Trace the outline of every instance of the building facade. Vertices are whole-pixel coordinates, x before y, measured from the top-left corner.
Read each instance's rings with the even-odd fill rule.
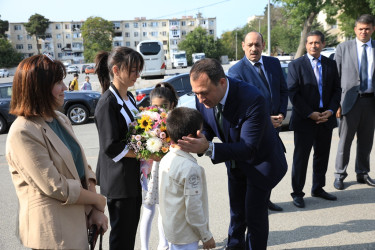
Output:
[[[207,30],[207,34],[217,37],[216,24],[216,18],[204,18],[199,12],[196,17],[190,16],[182,16],[181,18],[165,19],[147,19],[144,17],[138,17],[133,20],[118,20],[113,22],[114,35],[112,41],[114,47],[121,46],[126,46],[135,49],[140,41],[149,40],[160,40],[163,44],[165,59],[169,58],[170,52],[178,49],[178,43],[183,40],[185,36],[196,28],[201,27]],[[81,29],[83,21],[78,22],[72,21],[70,22],[51,22],[47,30],[44,39],[39,39],[39,48],[41,53],[49,53],[56,59],[73,63],[85,63],[83,52],[84,50]],[[22,53],[25,58],[34,55],[38,53],[36,38],[27,34],[24,23],[10,23],[7,33],[9,39],[18,52]]]

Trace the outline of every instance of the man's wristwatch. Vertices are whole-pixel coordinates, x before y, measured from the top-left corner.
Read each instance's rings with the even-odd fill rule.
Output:
[[[209,147],[208,148],[205,152],[204,154],[209,157],[211,157],[213,152],[213,144],[210,140],[208,143],[209,143]]]

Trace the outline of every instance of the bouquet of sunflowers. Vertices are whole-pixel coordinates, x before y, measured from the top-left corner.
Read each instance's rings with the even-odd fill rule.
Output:
[[[135,114],[135,120],[129,124],[129,131],[127,135],[128,141],[128,147],[134,151],[138,159],[141,159],[141,171],[144,177],[149,178],[151,172],[152,160],[149,160],[150,156],[153,154],[161,158],[169,151],[170,139],[166,131],[166,124],[167,112],[165,109],[154,106],[144,108],[140,107],[140,112]]]

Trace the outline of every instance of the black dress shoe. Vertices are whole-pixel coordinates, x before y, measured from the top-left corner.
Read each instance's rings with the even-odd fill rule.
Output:
[[[317,194],[312,193],[312,197],[317,197],[322,198],[327,200],[331,200],[332,201],[337,200],[337,197],[328,193],[327,192],[323,190],[323,191]]]
[[[293,199],[293,203],[296,207],[303,208],[305,207],[305,205],[303,197],[294,197]]]
[[[357,182],[359,183],[366,184],[370,186],[375,187],[375,181],[372,179],[367,175],[357,175]]]
[[[268,203],[268,209],[272,211],[284,211],[282,210],[284,209],[279,206],[275,204],[269,200]]]
[[[343,180],[339,179],[341,178],[336,178],[334,182],[334,187],[338,190],[343,190],[344,188]]]
[[[227,246],[226,248],[225,246],[225,250],[245,250],[245,248],[241,247],[231,247]]]

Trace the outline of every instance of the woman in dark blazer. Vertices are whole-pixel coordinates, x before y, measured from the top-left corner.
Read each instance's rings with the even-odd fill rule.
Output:
[[[144,64],[142,56],[137,52],[132,49],[125,47],[118,47],[109,52],[99,52],[96,57],[96,70],[103,92],[95,111],[95,122],[98,130],[100,147],[96,172],[97,178],[97,182],[100,187],[100,193],[107,197],[107,203],[109,212],[111,228],[110,237],[110,249],[134,249],[134,245],[142,201],[140,179],[140,166],[139,162],[135,157],[134,151],[128,150],[126,139],[126,135],[128,131],[128,124],[134,120],[135,111],[137,111],[135,100],[132,93],[127,90],[134,85]]]

